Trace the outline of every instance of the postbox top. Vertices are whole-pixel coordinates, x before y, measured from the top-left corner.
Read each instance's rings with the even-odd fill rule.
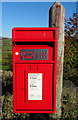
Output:
[[[51,27],[44,27],[40,28],[42,27],[36,28],[27,28],[23,27],[25,28],[13,28],[12,31],[12,42],[29,42],[33,41],[31,42],[38,41],[38,42],[45,41],[50,41],[57,40],[57,35],[58,37],[57,33],[58,35],[57,28]]]

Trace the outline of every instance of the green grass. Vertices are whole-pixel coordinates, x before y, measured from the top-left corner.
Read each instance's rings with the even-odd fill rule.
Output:
[[[9,70],[10,68],[10,63],[11,65],[10,61],[12,61],[10,59],[12,58],[9,58],[9,54],[13,53],[12,52],[12,40],[10,39],[3,39],[2,42],[2,69],[5,70]],[[1,60],[0,59],[0,61],[1,61]]]
[[[8,44],[12,44],[12,39],[2,39],[2,42]]]
[[[0,64],[2,61],[2,55],[0,53]]]
[[[12,47],[11,45],[5,45],[2,47],[2,51],[11,51]]]
[[[0,70],[2,70],[2,65],[0,63]]]
[[[6,71],[4,70],[10,70],[10,67],[7,65],[3,66],[2,65],[2,70]]]
[[[8,54],[6,52],[2,52],[2,59],[8,58]]]
[[[2,51],[11,51],[12,49],[12,43],[11,39],[3,39],[2,44],[3,42]]]

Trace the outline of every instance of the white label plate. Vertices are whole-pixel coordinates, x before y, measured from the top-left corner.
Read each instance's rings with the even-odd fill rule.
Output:
[[[42,100],[42,73],[28,73],[28,100]]]

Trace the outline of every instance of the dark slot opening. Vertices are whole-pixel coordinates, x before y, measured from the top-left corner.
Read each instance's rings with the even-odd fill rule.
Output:
[[[55,46],[54,45],[54,42],[15,42],[16,45],[47,45],[51,47]]]

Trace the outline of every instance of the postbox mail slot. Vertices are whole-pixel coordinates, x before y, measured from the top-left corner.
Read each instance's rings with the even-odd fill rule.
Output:
[[[32,31],[25,31],[27,30],[23,31],[19,30],[21,31],[15,31],[13,36],[13,40],[18,42],[18,41],[22,40],[23,41],[29,40],[27,41],[33,40],[37,41],[40,40],[44,40],[49,39],[47,40],[54,39],[53,37],[54,37],[53,33],[54,35],[54,31],[51,30],[47,31],[41,31],[37,30],[36,32],[36,30]]]

